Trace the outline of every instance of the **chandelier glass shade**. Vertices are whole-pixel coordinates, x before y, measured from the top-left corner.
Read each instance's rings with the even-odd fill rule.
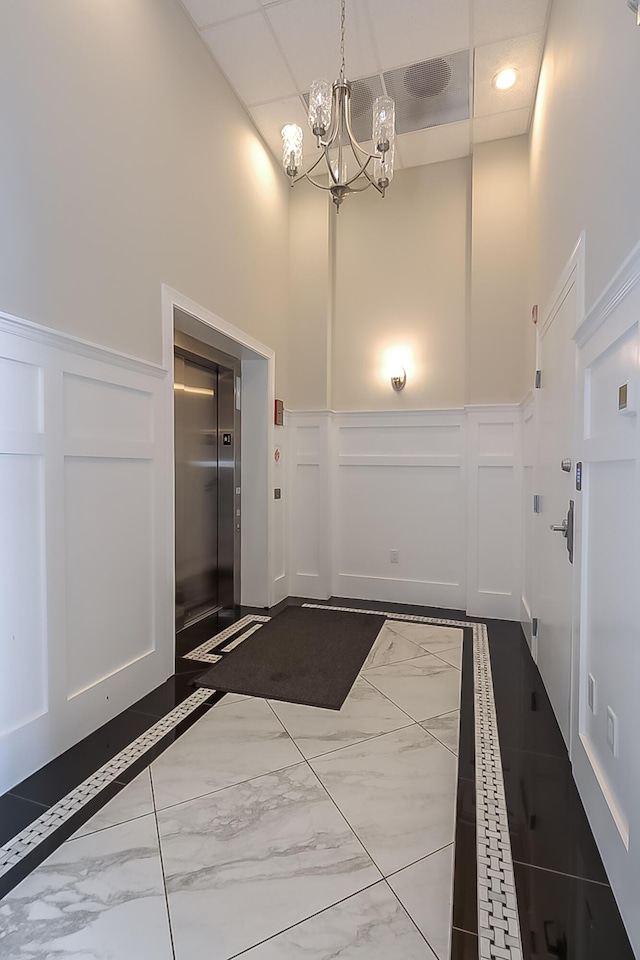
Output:
[[[373,153],[360,146],[353,133],[351,119],[352,85],[345,77],[344,40],[345,0],[341,0],[341,68],[339,78],[332,83],[325,79],[313,80],[309,93],[308,120],[320,154],[308,171],[303,172],[303,131],[299,125],[292,123],[282,127],[283,165],[292,185],[302,179],[308,179],[315,187],[330,191],[338,212],[343,199],[349,194],[363,191],[372,186],[383,196],[393,177],[395,134],[395,103],[389,96],[380,96],[373,102],[372,133]],[[327,175],[325,182],[320,182],[311,176],[314,172]],[[324,159],[325,167],[320,167]]]

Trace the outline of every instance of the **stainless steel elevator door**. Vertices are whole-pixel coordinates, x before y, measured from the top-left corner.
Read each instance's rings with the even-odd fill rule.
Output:
[[[176,618],[178,626],[183,626],[218,606],[218,461],[217,372],[175,354],[175,474],[176,500]]]

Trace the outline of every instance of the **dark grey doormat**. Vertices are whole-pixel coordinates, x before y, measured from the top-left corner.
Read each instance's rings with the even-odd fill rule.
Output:
[[[228,692],[340,710],[384,622],[384,617],[295,607],[289,607],[264,625],[196,680],[198,686]]]

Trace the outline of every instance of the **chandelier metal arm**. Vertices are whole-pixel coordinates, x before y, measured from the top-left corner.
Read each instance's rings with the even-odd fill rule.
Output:
[[[343,200],[348,194],[362,192],[372,186],[383,196],[393,177],[395,129],[395,102],[387,95],[378,96],[373,103],[373,136],[374,152],[370,152],[361,145],[354,135],[351,112],[352,85],[345,77],[344,43],[345,31],[345,0],[340,0],[341,11],[340,34],[340,48],[341,60],[339,77],[332,85],[325,79],[313,80],[309,95],[309,124],[316,139],[319,155],[317,159],[305,173],[301,171],[303,164],[303,131],[296,123],[286,124],[282,127],[283,149],[283,165],[292,185],[305,178],[317,188],[330,192],[338,211]],[[311,176],[325,159],[328,178],[324,184],[319,182]],[[349,166],[356,169],[350,176]],[[349,150],[352,158],[346,158]]]
[[[353,149],[358,151],[369,158],[369,159],[378,160],[384,159],[384,153],[380,154],[381,153],[372,154],[367,151],[359,144],[352,131],[350,109],[345,112],[345,126]]]

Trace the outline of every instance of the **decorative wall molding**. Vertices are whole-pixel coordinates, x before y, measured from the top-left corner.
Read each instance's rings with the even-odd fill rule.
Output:
[[[520,456],[520,405],[505,403],[444,410],[343,412],[327,411],[289,411],[287,416],[290,465],[290,594],[326,600],[330,595],[440,606],[452,609],[470,609],[474,614],[517,619],[519,607]],[[472,543],[476,561],[467,565],[467,544]],[[398,550],[398,563],[391,563],[391,551]],[[470,423],[474,431],[471,447],[468,442]],[[502,563],[500,551],[507,549],[507,559]]]
[[[21,337],[40,345],[62,350],[63,352],[111,364],[119,368],[141,373],[145,375],[165,378],[168,372],[166,367],[141,358],[121,353],[117,351],[74,336],[0,311],[0,334],[5,333],[13,337]]]
[[[580,348],[584,347],[588,341],[603,324],[617,312],[629,295],[636,287],[640,278],[640,241],[618,270],[600,296],[590,309],[577,329],[575,337],[577,343]]]
[[[169,479],[172,474],[170,452],[160,429],[170,385],[164,368],[4,314],[0,322],[0,525],[4,533],[0,564],[1,633],[12,641],[3,652],[5,681],[0,692],[0,793],[8,789],[163,682],[173,671],[172,603],[165,584],[172,565],[167,519],[172,513]]]

